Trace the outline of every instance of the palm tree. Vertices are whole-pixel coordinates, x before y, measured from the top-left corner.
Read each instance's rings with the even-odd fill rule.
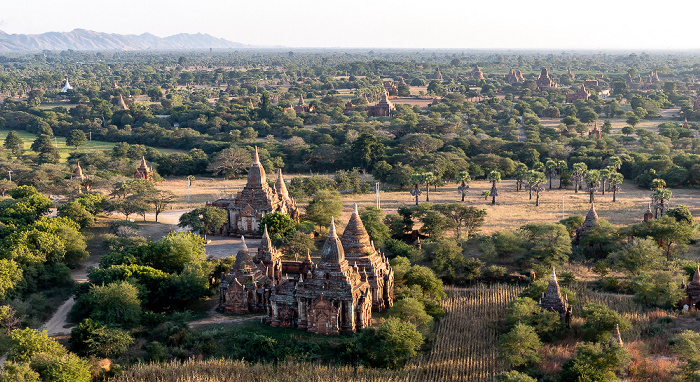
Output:
[[[559,175],[560,179],[559,185],[558,189],[562,189],[562,174],[564,174],[564,172],[568,170],[568,165],[566,161],[562,160],[558,160],[557,163],[557,171]]]
[[[656,179],[652,180],[652,190],[654,191],[651,197],[653,202],[655,206],[655,218],[663,217],[664,212],[667,210],[668,206],[667,202],[671,200],[672,194],[670,190],[666,189],[666,182],[662,179]]]
[[[543,185],[546,181],[545,174],[541,172],[537,171],[533,171],[529,177],[530,189],[536,193],[536,206],[539,206],[540,194],[544,189]]]
[[[516,179],[516,191],[520,191],[522,187],[521,186],[523,182],[523,179],[528,170],[528,166],[523,163],[518,163],[515,168],[514,173],[514,175]]]
[[[609,176],[609,180],[610,188],[613,193],[613,202],[616,202],[616,192],[621,190],[621,185],[623,181],[623,175],[619,173],[615,172],[614,172]]]
[[[495,199],[498,194],[496,184],[497,183],[501,181],[501,175],[499,171],[494,170],[489,173],[487,177],[488,181],[492,182],[492,187],[490,193],[491,198],[492,196],[492,205],[495,205]]]
[[[590,170],[585,174],[585,179],[587,186],[587,190],[589,193],[590,198],[589,202],[592,203],[594,202],[594,194],[600,186],[601,175],[599,170]]]
[[[578,162],[573,165],[572,179],[575,185],[575,193],[578,193],[578,190],[585,177],[586,173],[588,169],[586,163]]]
[[[469,172],[465,170],[466,171],[462,171],[457,174],[457,183],[461,185],[458,188],[458,190],[461,194],[461,201],[464,202],[465,196],[469,188],[468,184],[471,180]]]
[[[611,175],[610,169],[606,168],[607,169],[602,169],[600,170],[601,184],[601,194],[605,196],[606,182],[609,178]]]

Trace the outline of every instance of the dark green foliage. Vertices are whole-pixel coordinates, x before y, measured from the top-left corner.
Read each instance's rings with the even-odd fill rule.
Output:
[[[260,222],[260,233],[262,234],[266,226],[270,237],[273,240],[279,240],[292,234],[296,231],[297,223],[287,215],[278,212],[274,212],[266,215]]]
[[[82,356],[109,357],[120,356],[135,340],[126,332],[119,329],[110,329],[99,323],[90,319],[85,319],[75,328],[71,332],[71,350]]]
[[[533,328],[524,324],[520,323],[514,326],[509,332],[501,336],[499,341],[500,357],[502,359],[512,367],[535,364],[540,361],[541,357],[537,353],[542,344],[537,334]]]
[[[410,359],[416,355],[418,350],[423,342],[423,337],[413,324],[401,320],[396,318],[390,318],[385,321],[376,329],[365,329],[358,335],[354,346],[353,353],[360,363],[365,363],[374,367],[390,368],[395,369],[403,367]]]
[[[583,325],[584,337],[591,341],[603,341],[608,339],[615,330],[615,326],[618,325],[621,332],[623,332],[631,327],[631,323],[617,312],[611,309],[605,305],[600,303],[588,303],[581,309],[581,317],[585,318],[587,322]]]
[[[387,226],[382,220],[383,213],[374,206],[365,206],[360,213],[360,217],[362,222],[370,237],[378,247],[383,247],[386,240],[390,238],[389,228]]]
[[[559,375],[559,381],[563,382],[576,381],[607,382],[620,380],[615,373],[623,370],[621,369],[629,363],[629,356],[626,350],[621,346],[604,347],[596,343],[579,343],[576,357],[565,362]]]

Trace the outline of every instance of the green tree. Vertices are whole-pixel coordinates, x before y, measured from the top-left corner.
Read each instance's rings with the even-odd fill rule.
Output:
[[[154,190],[152,191],[148,191],[140,195],[140,199],[151,206],[155,214],[155,222],[157,222],[159,214],[166,210],[167,207],[174,202],[176,198],[175,194],[170,191],[158,190]]]
[[[521,231],[528,242],[529,251],[528,256],[538,260],[549,267],[558,265],[567,260],[572,252],[571,243],[571,238],[566,228],[561,224],[553,223],[555,224],[530,224],[521,227]]]
[[[52,338],[49,338],[47,332],[29,328],[23,329],[15,329],[10,334],[10,339],[9,350],[7,359],[14,362],[28,362],[37,354],[42,353],[57,357],[66,354],[66,349]]]
[[[524,182],[525,177],[527,173],[529,170],[527,166],[523,163],[518,163],[515,168],[515,170],[513,174],[515,176],[516,180],[516,191],[520,191]]]
[[[268,213],[261,221],[259,229],[261,236],[266,228],[269,236],[273,240],[279,240],[292,234],[296,231],[297,223],[288,215],[278,212]]]
[[[430,329],[433,319],[431,316],[426,313],[424,305],[418,300],[412,297],[409,297],[398,300],[387,312],[387,317],[394,317],[401,320],[406,321],[416,326],[417,329],[423,333],[425,333]]]
[[[196,209],[182,215],[179,220],[178,226],[182,228],[190,227],[192,231],[198,232],[203,236],[205,241],[207,233],[220,229],[227,221],[227,214],[226,210],[214,207],[207,206]]]
[[[79,224],[80,228],[83,229],[89,227],[93,225],[95,221],[95,217],[80,204],[74,201],[72,202],[66,203],[58,207],[57,211],[59,217],[65,217],[70,219]]]
[[[385,241],[389,239],[390,235],[389,227],[383,222],[383,215],[382,211],[373,206],[365,206],[360,213],[360,218],[372,241],[374,241],[377,246],[383,247]]]
[[[622,183],[624,179],[623,175],[620,173],[614,172],[609,175],[609,180],[610,188],[613,193],[613,202],[616,202],[616,194],[621,188]]]
[[[549,181],[549,188],[551,191],[552,187],[552,180],[557,176],[558,166],[558,162],[554,160],[550,159],[545,163],[545,175]]]
[[[131,328],[138,324],[142,313],[141,306],[141,302],[138,296],[139,292],[135,286],[128,282],[123,281],[121,282],[115,282],[100,286],[96,285],[91,285],[90,290],[87,297],[92,310],[89,317],[104,324],[118,327]]]
[[[117,329],[111,329],[99,323],[88,318],[84,320],[76,327],[71,332],[71,350],[82,356],[109,357],[119,356],[125,352],[134,341],[133,337],[123,330]]]
[[[342,203],[340,195],[337,191],[325,190],[321,190],[317,192],[309,203],[306,209],[306,219],[314,223],[319,227],[328,227],[330,224],[331,216],[338,220],[342,211]]]
[[[700,352],[697,350],[700,349],[700,333],[688,329],[675,336],[672,340],[672,349],[680,358],[686,362],[680,366],[685,381],[696,382],[700,381],[700,375],[698,375],[698,370],[700,370]]]
[[[363,133],[352,143],[351,156],[354,162],[360,164],[364,170],[369,169],[384,156],[385,149],[384,145],[380,142],[375,135],[367,133]]]
[[[574,182],[575,190],[576,194],[581,186],[581,184],[584,180],[586,174],[588,170],[586,163],[578,162],[573,165],[572,179]]]
[[[492,205],[495,205],[496,201],[496,197],[498,194],[496,184],[501,181],[501,173],[498,171],[493,170],[489,173],[487,177],[487,180],[492,183],[492,187],[489,193],[489,194],[492,198]]]
[[[41,164],[46,163],[58,163],[60,156],[58,150],[51,141],[51,139],[47,134],[42,134],[33,142],[30,148],[39,154],[38,162]]]
[[[526,374],[513,370],[506,372],[500,374],[495,377],[497,382],[537,382],[537,379],[533,378]]]
[[[463,226],[465,228],[467,238],[471,237],[480,226],[483,225],[487,211],[484,209],[479,209],[472,206],[468,206],[458,203],[445,203],[436,205],[434,208],[452,221],[457,228],[457,237],[461,239],[461,231]]]
[[[647,306],[654,306],[669,309],[677,307],[678,302],[686,295],[684,290],[680,287],[683,277],[679,275],[675,275],[668,271],[656,271],[652,272],[643,272],[632,279],[632,283],[635,294],[635,300]]]
[[[654,239],[663,250],[668,260],[681,251],[686,249],[690,240],[696,237],[697,233],[694,227],[684,223],[680,223],[672,217],[667,216],[658,219],[654,219],[634,225],[628,227],[625,231],[628,235],[636,237],[650,237]]]
[[[664,253],[654,240],[647,238],[631,238],[620,250],[613,253],[608,257],[609,262],[616,268],[623,270],[632,275],[639,275],[640,273],[649,271],[656,268],[663,260]]]
[[[606,382],[619,381],[615,373],[622,370],[629,362],[629,356],[627,352],[623,347],[617,346],[602,346],[596,343],[584,343],[579,343],[576,357],[565,362],[559,375],[559,381],[563,382],[574,381]]]
[[[690,225],[694,225],[694,218],[691,213],[687,206],[683,205],[676,205],[676,206],[668,210],[667,216],[672,217],[678,222]]]
[[[206,169],[216,175],[222,175],[227,178],[234,178],[237,174],[242,172],[249,167],[252,160],[251,153],[247,150],[238,146],[234,146],[225,149],[216,154]]]
[[[596,170],[590,170],[585,174],[585,179],[587,187],[587,191],[589,192],[589,203],[594,203],[594,195],[600,186],[601,176],[600,171]]]
[[[21,155],[24,149],[24,142],[19,136],[16,131],[12,130],[6,136],[4,142],[4,148],[12,152],[12,154],[18,157]]]
[[[390,318],[379,325],[376,331],[370,328],[362,331],[356,343],[356,353],[366,360],[371,366],[397,369],[403,367],[408,361],[416,355],[418,350],[423,342],[423,337],[413,324],[401,320],[396,318]]]
[[[408,286],[417,285],[421,287],[424,294],[439,301],[446,296],[443,290],[443,284],[441,280],[437,278],[434,272],[430,268],[419,265],[415,265],[404,275],[404,285]]]
[[[461,197],[461,201],[464,202],[465,196],[469,188],[469,182],[472,180],[468,171],[462,171],[457,174],[457,183],[461,185],[458,188],[459,193],[460,191]]]
[[[39,374],[32,369],[28,363],[16,363],[11,361],[7,361],[4,365],[4,369],[0,375],[0,382],[39,382],[40,378]]]
[[[411,183],[417,185],[422,184],[426,184],[426,202],[429,202],[429,198],[430,186],[433,182],[435,182],[437,178],[433,174],[432,172],[428,172],[424,173],[415,174],[411,175]],[[416,196],[416,202],[417,200],[417,194]]]
[[[586,318],[586,323],[583,325],[584,335],[588,340],[595,341],[605,341],[610,337],[618,325],[621,333],[631,328],[631,324],[629,320],[623,317],[617,312],[611,309],[607,306],[601,303],[588,303],[581,309],[581,317]]]
[[[84,145],[87,141],[87,137],[82,130],[75,129],[70,131],[66,139],[66,145],[75,147],[76,150],[78,150],[78,147]]]
[[[39,373],[40,379],[44,381],[69,382],[88,382],[92,381],[90,366],[87,361],[82,359],[74,354],[69,353],[58,357],[46,354],[39,354],[32,359],[30,366]]]
[[[0,259],[0,299],[4,299],[8,293],[20,284],[23,280],[23,271],[19,264],[15,261],[10,259]]]
[[[562,179],[564,178],[564,174],[569,172],[568,171],[568,165],[566,161],[562,160],[558,160],[557,163],[557,172],[560,178],[559,179],[559,189],[562,189],[563,183]]]
[[[512,367],[538,363],[541,358],[537,352],[543,345],[538,335],[532,327],[518,323],[507,333],[502,335],[498,345],[501,350],[499,357]]]

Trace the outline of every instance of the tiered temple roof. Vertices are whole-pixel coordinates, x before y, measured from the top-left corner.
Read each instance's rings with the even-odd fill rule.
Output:
[[[549,76],[547,68],[542,68],[540,76],[537,78],[536,83],[538,87],[540,90],[553,87],[556,87],[556,84],[553,79]]]
[[[568,302],[561,294],[560,289],[554,268],[553,267],[551,277],[546,291],[540,299],[538,304],[542,309],[557,312],[561,315],[565,315],[569,306]]]
[[[134,174],[134,179],[141,179],[153,182],[153,171],[151,167],[149,167],[145,159],[145,157],[142,157],[140,164],[140,165],[136,170]]]
[[[72,179],[84,180],[86,177],[83,173],[82,169],[79,162],[78,161],[77,166],[74,175],[73,174]]]
[[[597,224],[598,216],[596,212],[593,204],[591,204],[591,206],[579,231],[580,231],[581,234],[592,227]]]

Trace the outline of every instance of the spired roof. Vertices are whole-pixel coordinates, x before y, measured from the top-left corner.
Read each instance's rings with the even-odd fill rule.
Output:
[[[613,333],[613,337],[610,342],[611,346],[612,344],[616,344],[620,346],[623,346],[624,344],[621,338],[621,336],[619,328],[619,324],[616,324],[615,332]]]
[[[236,270],[242,271],[246,267],[252,270],[256,268],[256,266],[251,256],[250,255],[249,250],[246,244],[245,239],[242,235],[241,237],[243,244],[243,248],[237,252],[235,263],[232,267]]]
[[[691,284],[700,284],[700,264],[696,267],[696,271],[693,276],[693,281],[692,279]]]
[[[593,227],[597,223],[598,217],[593,204],[591,204],[589,211],[586,216],[584,222],[581,227],[581,231],[584,231]]]
[[[83,180],[85,177],[82,171],[82,169],[79,162],[78,161],[74,177],[74,178],[78,179]]]
[[[282,174],[282,170],[278,168],[277,173],[277,179],[275,184],[275,188],[278,194],[284,198],[289,198],[288,190],[287,190]]]
[[[349,254],[362,256],[373,253],[374,251],[371,244],[370,238],[358,214],[357,204],[354,204],[354,210],[340,240],[345,250]]]
[[[270,237],[269,237],[267,224],[265,224],[264,228],[264,232],[261,241],[260,245],[260,249],[264,250],[266,251],[271,249],[272,245]]]
[[[246,187],[261,188],[263,183],[266,183],[266,174],[264,169],[260,162],[258,152],[257,146],[256,145],[254,155],[254,160],[249,170]]]
[[[120,95],[119,98],[119,100],[117,104],[118,107],[123,110],[129,110],[129,108],[126,104],[124,100],[122,95]]]
[[[333,265],[340,264],[346,261],[343,247],[341,242],[337,235],[334,219],[332,216],[328,235],[321,252],[321,264],[329,264]]]
[[[548,287],[542,300],[546,308],[552,308],[557,311],[561,312],[566,310],[566,305],[562,296],[560,292],[560,288],[558,284],[554,267],[553,267],[551,276]]]
[[[149,170],[149,168],[146,161],[144,156],[142,156],[139,169],[141,169],[147,171]]]

